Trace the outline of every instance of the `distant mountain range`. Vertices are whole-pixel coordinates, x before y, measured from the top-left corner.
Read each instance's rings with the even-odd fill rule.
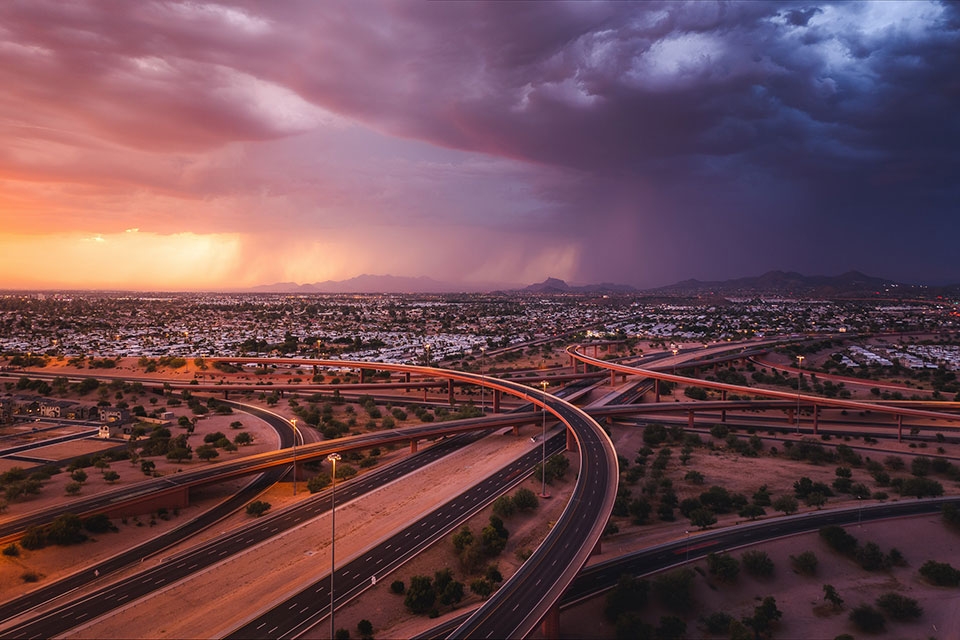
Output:
[[[390,294],[475,293],[498,291],[544,295],[581,294],[639,294],[659,296],[738,296],[771,295],[826,298],[875,297],[901,298],[945,296],[960,297],[960,284],[941,287],[905,284],[852,271],[836,276],[806,276],[797,272],[771,271],[760,276],[718,281],[703,281],[691,279],[655,289],[640,290],[628,285],[609,283],[574,285],[553,277],[524,287],[490,284],[465,285],[439,281],[428,277],[402,277],[387,275],[362,275],[342,281],[331,280],[307,284],[279,283],[255,287],[249,290],[257,293],[318,294],[378,293]]]
[[[413,294],[442,293],[482,292],[500,288],[494,285],[472,285],[468,286],[443,282],[427,277],[403,277],[388,275],[374,275],[364,274],[349,279],[338,281],[330,280],[307,284],[300,284],[289,282],[253,287],[250,291],[260,293],[299,293],[303,294],[316,293],[340,294],[351,293],[408,293]]]

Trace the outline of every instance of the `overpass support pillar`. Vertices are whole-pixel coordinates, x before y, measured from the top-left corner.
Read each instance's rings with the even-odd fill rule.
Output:
[[[725,423],[726,421],[726,411],[725,409],[721,409],[721,423]],[[725,401],[727,400],[727,392],[726,390],[722,390],[721,395],[722,400]]]
[[[572,452],[577,450],[577,442],[573,434],[573,432],[568,426],[565,430],[566,436],[566,451]]]
[[[814,403],[813,410],[813,431],[814,435],[818,434],[819,416],[820,410],[818,405]]]
[[[512,431],[513,435],[518,436],[520,435],[519,427],[518,425],[514,425],[512,428]]]
[[[554,604],[547,612],[541,624],[541,633],[542,637],[548,640],[556,639],[560,637],[560,610],[558,604]]]
[[[658,403],[660,402],[660,394],[661,396],[660,387],[660,380],[656,379],[654,382],[654,388],[655,402]]]
[[[448,381],[448,402],[452,407],[455,403],[454,394],[454,384],[452,379]]]
[[[410,452],[411,454],[419,452],[418,451],[418,441],[415,439],[411,439],[410,444]]]
[[[791,425],[795,424],[795,410],[791,408],[787,410],[788,416],[788,424]]]
[[[494,389],[493,410],[494,413],[499,413],[500,411],[501,391],[498,389]]]
[[[591,552],[591,556],[601,555],[602,551],[602,544],[601,539],[598,539],[595,544]]]
[[[411,378],[411,375],[409,371],[404,373],[404,382],[409,383]]]
[[[898,437],[898,442],[902,442],[903,416],[899,414],[897,415]]]
[[[616,372],[612,370],[611,369],[610,380],[611,387],[614,387],[616,384]]]
[[[599,345],[595,344],[593,346],[593,357],[596,358],[598,357],[598,346]]]
[[[225,389],[224,392],[224,399],[229,399],[229,390]]]
[[[694,416],[694,412],[689,410],[688,415],[688,428],[692,429],[694,427],[695,423]]]
[[[358,368],[359,380],[359,384],[363,384],[365,380],[365,370],[362,368]]]

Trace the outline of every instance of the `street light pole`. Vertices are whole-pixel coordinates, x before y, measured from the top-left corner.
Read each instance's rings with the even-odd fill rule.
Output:
[[[802,362],[804,359],[803,355],[797,355],[798,365],[798,371],[797,394],[796,424],[796,431],[799,436],[800,433],[800,399],[802,375]]]
[[[548,381],[542,380],[540,384],[544,398],[544,405],[542,408],[543,415],[542,420],[542,436],[541,440],[542,452],[542,460],[541,473],[542,481],[541,498],[545,498],[549,497],[545,490],[545,478],[546,474],[545,457],[545,435],[546,413],[546,390],[549,385]]]
[[[298,436],[298,432],[296,424],[298,420],[294,418],[290,420],[294,432],[293,455],[293,495],[297,496],[297,476],[296,472],[297,468],[296,463],[296,449]]]
[[[337,453],[332,453],[327,456],[327,460],[332,463],[331,478],[332,483],[331,498],[331,565],[330,588],[330,636],[332,640],[335,636],[334,605],[334,585],[335,563],[335,495],[336,473],[336,464],[342,457]]]

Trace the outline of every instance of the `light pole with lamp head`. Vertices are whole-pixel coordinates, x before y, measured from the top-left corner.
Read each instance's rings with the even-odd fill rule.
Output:
[[[336,464],[341,458],[340,454],[336,453],[332,453],[327,456],[327,460],[332,463],[331,476],[332,485],[331,496],[331,565],[330,588],[330,634],[331,639],[335,637],[334,608],[334,584],[335,562],[335,495],[336,473]]]
[[[797,355],[798,365],[797,399],[796,420],[796,431],[799,436],[800,433],[800,399],[802,375],[802,362],[804,359],[803,355]]]
[[[541,440],[542,452],[542,460],[541,473],[542,481],[541,498],[547,498],[550,496],[546,493],[545,486],[546,467],[545,464],[545,436],[546,412],[546,390],[549,385],[549,381],[542,380],[540,384],[542,389],[544,404],[542,408],[543,415],[542,422],[542,436]]]

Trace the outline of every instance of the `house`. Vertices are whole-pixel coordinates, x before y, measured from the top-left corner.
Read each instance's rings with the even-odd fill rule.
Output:
[[[114,407],[99,407],[99,421],[106,423],[121,423],[126,422],[129,418],[129,414],[127,410]]]

